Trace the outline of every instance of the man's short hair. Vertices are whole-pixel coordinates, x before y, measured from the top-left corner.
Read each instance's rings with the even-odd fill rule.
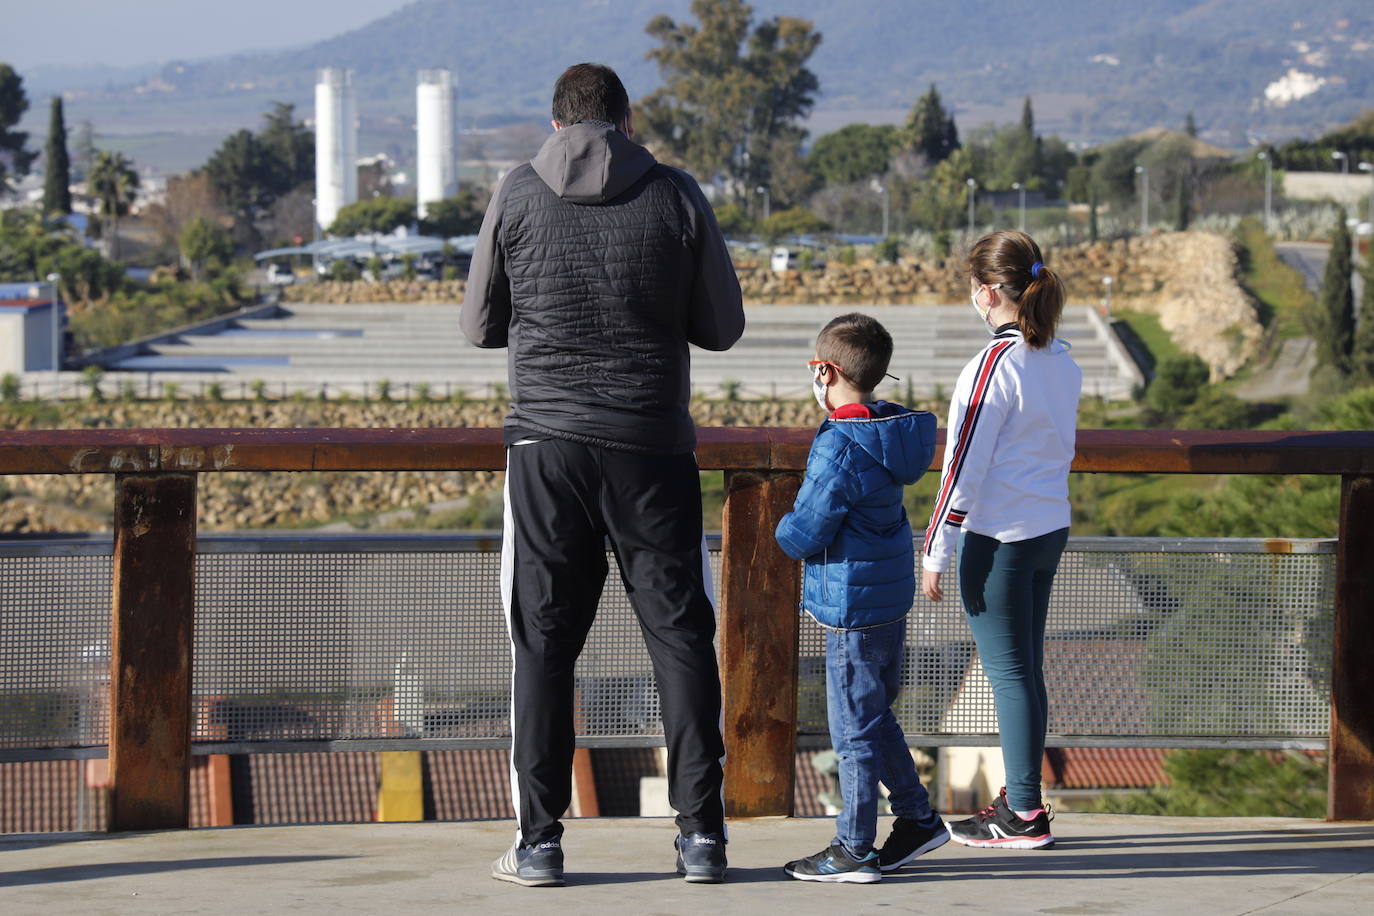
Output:
[[[820,332],[816,345],[819,358],[835,364],[857,389],[865,393],[872,393],[887,372],[893,351],[893,341],[888,331],[876,320],[861,313],[849,313],[831,320]]]
[[[629,100],[625,88],[614,70],[606,66],[592,63],[579,63],[568,68],[559,78],[555,85],[552,108],[552,118],[565,127],[584,121],[603,121],[620,126],[629,112]]]

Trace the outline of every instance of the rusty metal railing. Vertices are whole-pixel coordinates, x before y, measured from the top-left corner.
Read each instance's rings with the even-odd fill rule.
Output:
[[[209,429],[201,430],[51,430],[0,432],[0,474],[110,474],[115,484],[110,726],[111,826],[117,830],[187,825],[188,777],[191,759],[191,649],[198,475],[231,471],[472,471],[504,469],[504,450],[499,429]],[[777,550],[772,535],[775,520],[792,505],[813,433],[809,429],[721,428],[700,430],[699,464],[725,472],[720,638],[727,746],[726,798],[732,816],[790,813],[797,722],[799,566]],[[1328,814],[1332,819],[1374,819],[1374,667],[1366,662],[1374,645],[1374,432],[1084,431],[1079,432],[1074,469],[1088,473],[1331,474],[1342,477],[1333,647]]]

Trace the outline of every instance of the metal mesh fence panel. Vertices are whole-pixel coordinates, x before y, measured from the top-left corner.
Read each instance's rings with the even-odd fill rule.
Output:
[[[57,550],[38,555],[0,555],[0,749],[98,745],[108,741],[108,713],[111,564],[110,556],[68,556]]]
[[[291,742],[439,739],[457,746],[497,746],[507,737],[510,655],[499,595],[499,554],[491,538],[204,538],[198,560],[193,683],[195,741],[291,748]],[[1266,542],[1135,539],[1072,539],[1054,586],[1044,654],[1053,735],[1117,740],[1192,737],[1325,739],[1334,595],[1332,542],[1284,542],[1290,553],[1266,553]],[[103,745],[108,735],[109,543],[72,547],[0,544],[0,752]],[[919,599],[910,616],[899,718],[912,740],[944,744],[997,732],[992,696],[963,616],[955,575],[948,575],[941,605]],[[598,616],[578,666],[575,685],[578,734],[611,745],[661,742],[658,697],[639,627],[612,563]],[[823,632],[805,618],[801,624],[800,733],[819,740],[826,735]]]
[[[1049,700],[1050,735],[1112,738],[1326,738],[1329,725],[1329,683],[1336,570],[1331,542],[1277,542],[1292,553],[1267,553],[1277,545],[1262,541],[1071,538],[1054,583],[1046,630],[1043,666]],[[919,595],[908,621],[906,655],[897,715],[910,739],[949,744],[954,736],[988,736],[998,732],[993,696],[964,616],[954,565],[942,580],[945,600],[937,605]],[[802,621],[799,729],[803,735],[826,735],[823,631],[809,620]]]
[[[510,650],[499,590],[500,559],[497,550],[455,551],[398,552],[271,553],[268,545],[259,553],[202,554],[198,559],[193,690],[197,700],[193,740],[241,742],[429,738],[478,742],[505,739],[509,733]],[[650,660],[613,558],[607,555],[611,568],[596,619],[576,669],[575,700],[577,734],[602,739],[662,736],[658,698]]]

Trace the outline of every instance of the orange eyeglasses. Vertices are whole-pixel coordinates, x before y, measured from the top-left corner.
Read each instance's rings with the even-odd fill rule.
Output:
[[[811,360],[806,364],[810,367],[824,366],[834,370],[840,374],[848,377],[844,370],[839,366],[831,361],[823,360]],[[900,378],[885,371],[884,376],[895,381],[900,381]]]

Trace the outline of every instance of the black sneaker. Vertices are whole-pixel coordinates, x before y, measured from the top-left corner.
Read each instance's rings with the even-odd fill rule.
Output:
[[[895,819],[892,830],[879,852],[880,869],[884,872],[892,871],[922,855],[943,845],[950,839],[950,834],[941,820],[935,815],[929,823],[922,823],[912,819],[899,816]]]
[[[848,853],[840,843],[835,842],[828,848],[811,856],[787,863],[784,870],[788,875],[799,880],[840,883],[875,883],[881,881],[878,853],[871,851],[861,859],[856,859]]]
[[[693,833],[687,836],[677,836],[674,841],[677,874],[684,876],[687,883],[720,883],[724,881],[727,869],[726,840],[722,834],[709,834]]]
[[[560,887],[565,885],[563,865],[564,861],[560,838],[555,838],[530,846],[523,845],[518,839],[504,855],[493,863],[491,874],[493,878],[530,887]]]
[[[996,800],[981,812],[968,819],[950,823],[948,827],[953,840],[964,845],[974,847],[1020,849],[1037,849],[1051,847],[1055,841],[1049,826],[1051,816],[1048,809],[1042,809],[1032,820],[1024,820],[1008,807],[1004,787]]]

